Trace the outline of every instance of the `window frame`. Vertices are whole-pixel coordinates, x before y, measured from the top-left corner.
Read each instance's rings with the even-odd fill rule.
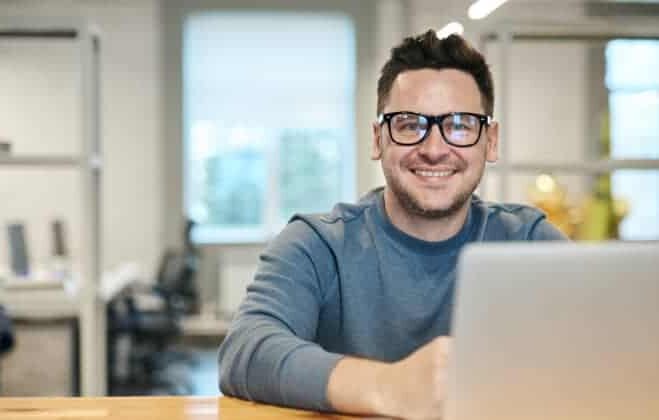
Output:
[[[596,159],[595,143],[586,145],[591,151],[591,159],[574,163],[546,163],[539,159],[532,161],[512,161],[506,141],[506,130],[509,122],[514,116],[509,109],[508,94],[514,83],[510,78],[509,68],[511,64],[510,47],[516,40],[527,41],[553,41],[592,40],[607,41],[615,39],[659,39],[659,28],[646,20],[634,18],[626,19],[622,18],[614,22],[606,22],[596,21],[541,24],[525,23],[516,23],[496,24],[483,30],[480,35],[480,49],[485,52],[489,42],[500,42],[499,51],[501,59],[500,70],[502,76],[498,86],[498,120],[501,124],[498,162],[486,170],[478,190],[481,195],[488,197],[496,196],[498,200],[505,201],[509,198],[514,175],[526,175],[546,173],[559,173],[563,175],[588,175],[611,174],[619,170],[659,171],[659,159],[618,159],[614,158]],[[590,122],[590,127],[596,127],[601,122],[594,120]],[[608,101],[608,94],[602,99]],[[584,136],[584,143],[590,138]],[[495,187],[493,194],[489,189]]]
[[[638,39],[659,39],[659,28],[634,20],[630,22],[609,23],[549,24],[509,24],[497,26],[483,31],[480,38],[480,46],[483,51],[488,42],[501,42],[500,50],[502,58],[501,72],[502,79],[498,87],[499,95],[498,104],[499,114],[497,120],[501,123],[500,136],[503,140],[499,146],[499,159],[496,165],[490,167],[489,171],[498,176],[499,195],[503,201],[508,197],[510,175],[517,173],[528,173],[557,172],[569,174],[600,174],[622,169],[659,170],[659,159],[596,159],[582,162],[561,164],[551,163],[544,163],[539,159],[535,161],[511,162],[509,151],[505,141],[507,122],[513,117],[508,108],[507,95],[512,84],[507,70],[510,65],[509,46],[516,40],[524,40],[551,41],[588,39],[607,40],[619,38]],[[480,193],[485,193],[485,179],[489,174],[486,170]]]

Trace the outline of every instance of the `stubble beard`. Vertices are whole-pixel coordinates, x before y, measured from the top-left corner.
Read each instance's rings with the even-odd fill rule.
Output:
[[[411,189],[404,187],[398,178],[388,173],[385,173],[387,184],[397,199],[402,208],[411,214],[425,219],[434,220],[451,217],[455,215],[467,205],[478,184],[479,176],[474,184],[459,192],[448,206],[439,208],[425,208],[418,198],[409,190]],[[438,191],[438,195],[444,192]]]

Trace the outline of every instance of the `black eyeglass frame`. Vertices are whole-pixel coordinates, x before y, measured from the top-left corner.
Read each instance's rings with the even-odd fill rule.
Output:
[[[397,112],[383,113],[379,115],[377,121],[380,126],[386,122],[391,140],[397,145],[406,146],[413,146],[422,143],[428,136],[432,129],[433,125],[437,124],[443,140],[448,144],[452,146],[461,148],[472,147],[479,142],[482,132],[484,126],[489,127],[494,120],[492,116],[482,114],[467,112],[453,112],[434,116],[408,111],[395,111]],[[473,143],[466,145],[453,143],[446,138],[442,124],[443,120],[447,118],[456,116],[457,115],[467,115],[476,117],[480,123],[477,137]],[[395,140],[391,130],[391,121],[394,116],[404,114],[419,116],[426,118],[428,122],[428,127],[424,135],[417,141],[413,143],[401,143]]]

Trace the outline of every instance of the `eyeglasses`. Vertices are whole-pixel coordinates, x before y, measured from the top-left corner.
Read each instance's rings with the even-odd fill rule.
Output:
[[[490,116],[466,112],[455,112],[434,116],[405,111],[388,113],[380,114],[377,121],[379,125],[387,123],[390,136],[394,143],[406,146],[416,145],[424,141],[430,132],[434,124],[438,125],[440,133],[447,144],[457,147],[470,147],[479,142],[483,126],[489,126],[494,119]]]

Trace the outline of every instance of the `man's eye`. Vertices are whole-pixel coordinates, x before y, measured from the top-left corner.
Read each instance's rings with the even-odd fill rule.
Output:
[[[449,126],[449,130],[454,131],[470,131],[474,129],[472,125],[456,122],[455,123],[451,123]]]
[[[402,130],[411,131],[415,131],[419,130],[419,124],[416,122],[408,122],[403,124],[402,124],[401,128]]]

